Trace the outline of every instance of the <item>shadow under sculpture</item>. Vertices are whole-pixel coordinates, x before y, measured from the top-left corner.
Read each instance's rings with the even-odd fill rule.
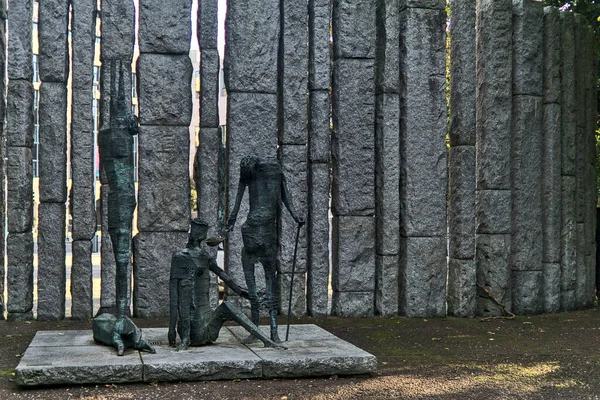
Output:
[[[225,300],[213,311],[210,305],[209,295],[210,287],[210,272],[214,273],[222,279],[225,284],[240,296],[248,298],[248,292],[236,284],[217,264],[216,260],[205,250],[201,246],[206,237],[209,228],[208,223],[199,218],[192,220],[189,239],[186,248],[176,251],[172,257],[170,277],[170,316],[168,336],[170,346],[176,346],[176,329],[181,341],[177,351],[185,350],[190,346],[202,346],[215,342],[225,321],[235,321],[263,342],[266,347],[282,347],[271,340],[239,310]]]
[[[115,347],[118,355],[123,355],[126,349],[146,350],[152,353],[156,352],[142,337],[141,331],[127,315],[130,305],[128,289],[128,266],[131,256],[131,242],[133,213],[136,205],[135,197],[134,174],[133,137],[138,133],[137,118],[127,112],[123,84],[123,70],[122,61],[118,61],[119,74],[118,95],[116,88],[116,76],[117,60],[111,60],[111,90],[109,127],[101,128],[98,136],[101,166],[106,174],[109,188],[108,197],[108,228],[113,247],[116,264],[116,310],[107,310],[95,318],[92,324],[94,340],[99,343]]]
[[[267,158],[263,159],[252,156],[245,156],[240,163],[240,177],[235,204],[228,221],[227,227],[229,231],[234,227],[246,187],[249,193],[249,210],[246,220],[241,229],[243,241],[242,258],[242,265],[248,290],[251,307],[251,318],[254,325],[259,325],[259,315],[260,305],[255,276],[255,264],[260,262],[264,268],[266,288],[266,307],[269,311],[270,323],[270,338],[275,342],[280,343],[277,327],[277,283],[276,278],[278,243],[277,218],[282,202],[286,207],[295,221],[300,225],[304,225],[304,220],[298,216],[295,210],[280,163],[276,158]],[[245,342],[253,340],[251,335]]]

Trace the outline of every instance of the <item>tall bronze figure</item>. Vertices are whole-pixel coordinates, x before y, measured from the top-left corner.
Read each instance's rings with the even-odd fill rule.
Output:
[[[251,304],[251,318],[254,325],[259,325],[259,298],[257,292],[255,276],[255,264],[260,262],[264,268],[266,285],[266,306],[269,311],[271,339],[275,342],[280,343],[277,328],[277,283],[276,278],[278,237],[277,226],[277,217],[282,203],[286,206],[294,220],[299,224],[304,224],[304,220],[296,214],[281,166],[276,158],[261,159],[257,157],[247,156],[240,161],[240,179],[235,204],[228,221],[228,230],[232,229],[235,224],[246,187],[249,193],[249,210],[246,221],[241,228],[244,247],[242,251],[242,264]]]

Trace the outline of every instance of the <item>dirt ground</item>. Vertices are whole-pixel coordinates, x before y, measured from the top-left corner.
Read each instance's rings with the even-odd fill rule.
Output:
[[[387,318],[345,319],[331,317],[321,319],[303,318],[293,323],[313,323],[377,356],[380,370],[376,377],[329,377],[283,380],[254,380],[77,386],[22,390],[14,382],[14,370],[36,331],[59,329],[90,329],[90,322],[36,322],[26,323],[0,322],[0,399],[309,399],[590,399],[600,399],[600,309],[592,309],[578,312],[517,318],[510,320],[500,319],[484,322],[479,319],[421,319]],[[140,327],[167,327],[167,320],[135,320]]]

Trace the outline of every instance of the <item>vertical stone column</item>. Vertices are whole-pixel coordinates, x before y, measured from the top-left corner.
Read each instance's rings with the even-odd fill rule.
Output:
[[[272,157],[277,155],[278,128],[277,111],[278,65],[280,26],[280,2],[276,0],[229,0],[226,20],[226,52],[224,60],[225,83],[228,95],[227,126],[228,213],[234,205],[239,179],[240,160],[245,156]],[[240,228],[245,221],[248,210],[248,194],[246,191],[238,216],[235,229],[229,233],[225,255],[225,265],[229,275],[239,282],[244,282],[241,260],[242,239]],[[258,288],[264,287],[262,267],[256,268]],[[231,300],[239,300],[232,296]]]
[[[560,11],[554,7],[544,7],[544,15],[543,84],[543,93],[542,174],[542,212],[543,266],[543,312],[554,313],[560,311],[560,286],[561,270],[560,266],[561,220],[561,88],[560,63],[561,57],[560,41],[555,39],[561,37]]]
[[[375,103],[375,55],[376,33],[376,1],[335,0],[332,8],[333,48],[332,115],[333,127],[331,142],[332,150],[332,211],[333,215],[332,248],[332,314],[344,316],[366,316],[374,314],[375,268]]]
[[[65,229],[67,185],[67,87],[69,55],[67,37],[69,18],[69,2],[66,0],[43,1],[39,5],[38,25],[39,45],[39,76],[42,83],[40,91],[39,116],[39,168],[40,172],[39,189],[40,202],[38,210],[38,320],[59,320],[65,317],[66,268],[65,263]]]
[[[0,190],[0,232],[2,232],[0,243],[0,293],[3,293],[0,297],[0,320],[4,320],[4,313],[6,306],[4,294],[5,288],[4,280],[6,275],[5,266],[5,231],[6,227],[5,223],[6,195],[6,190]],[[0,75],[0,93],[6,93],[6,63],[6,55],[7,45],[6,40],[7,0],[0,0],[0,71],[4,71]],[[6,134],[5,135],[6,99],[4,95],[0,100],[0,129],[0,154],[6,154],[5,140]],[[6,188],[6,172],[5,157],[0,157],[0,187]]]
[[[399,226],[400,218],[400,149],[399,56],[400,25],[398,0],[384,1],[377,1],[376,67],[375,138],[376,189],[376,260],[375,283],[375,312],[379,315],[389,316],[398,314],[398,287],[400,232]]]
[[[476,110],[475,39],[476,1],[451,1],[450,48],[450,110],[449,195],[448,224],[450,237],[449,246],[448,303],[448,313],[455,316],[470,317],[475,315],[477,299],[475,255],[475,195],[476,191],[475,168]]]
[[[513,113],[511,146],[512,228],[511,256],[512,284],[512,305],[514,313],[523,314],[537,314],[543,311],[543,279],[542,260],[543,250],[542,227],[542,132],[543,110],[543,8],[541,3],[530,0],[513,0]]]
[[[308,110],[308,9],[306,3],[290,0],[281,1],[282,25],[279,52],[279,119],[278,123],[279,141],[279,157],[296,212],[305,219],[308,199],[307,173]],[[305,227],[300,228],[294,278],[294,286],[290,287],[297,224],[283,206],[279,222],[279,272],[278,279],[281,299],[279,305],[282,312],[287,314],[290,291],[292,289],[292,300],[291,311],[292,315],[299,316],[306,313],[306,279],[307,231]]]
[[[7,310],[9,320],[21,320],[32,319],[33,295],[33,236],[32,232],[33,210],[33,190],[32,152],[34,127],[33,114],[33,91],[32,80],[33,76],[32,55],[32,0],[9,0],[10,19],[8,21],[8,55],[7,60],[8,82],[6,116],[6,152],[8,160],[7,169],[7,211],[8,229],[7,248],[8,268],[7,272],[8,296]]]
[[[512,204],[510,174],[511,156],[512,91],[512,0],[479,0],[477,11],[476,58],[477,83],[476,96],[476,218],[475,255],[477,274],[478,295],[477,314],[482,315],[500,315],[502,311],[489,296],[511,310],[511,281],[509,261],[511,240],[511,212]]]
[[[445,26],[446,22],[445,1],[401,0],[400,25],[400,206],[401,217],[400,232],[400,314],[412,317],[446,316],[447,239],[446,208],[447,169],[445,84],[446,48]]]
[[[171,254],[177,249],[185,246],[190,217],[189,198],[190,194],[189,177],[189,129],[192,113],[191,84],[192,76],[192,65],[189,56],[189,43],[191,35],[190,18],[191,3],[187,0],[141,0],[140,5],[140,29],[139,33],[140,55],[137,66],[140,111],[138,215],[138,233],[134,240],[134,315],[141,317],[168,316],[168,286]]]
[[[95,132],[97,128],[94,124],[92,112],[93,96],[93,75],[96,34],[96,0],[86,0],[72,3],[71,35],[73,56],[72,66],[71,141],[71,174],[70,213],[72,217],[72,263],[71,272],[72,318],[88,319],[93,311],[92,268],[92,240],[96,232],[95,177]],[[114,291],[109,294],[106,289],[108,284],[107,279],[102,279],[101,307],[114,306]],[[114,287],[114,272],[113,272],[110,286]],[[107,238],[109,242],[108,232],[105,230]],[[102,275],[107,271],[102,268]]]
[[[575,41],[574,18],[572,13],[561,12],[560,16],[561,22],[561,121],[561,285],[561,311],[567,311],[574,310],[576,306],[575,292],[577,265],[576,197],[576,184],[575,179],[576,163],[575,129],[576,123],[575,62]]]
[[[329,48],[330,26],[330,0],[309,0],[309,72],[308,76],[309,94],[309,126],[308,143],[309,159],[308,182],[307,245],[307,311],[312,316],[328,315],[328,294],[330,269],[329,262],[329,214],[330,180],[329,155],[330,147],[330,102],[329,91],[330,87],[331,57]]]

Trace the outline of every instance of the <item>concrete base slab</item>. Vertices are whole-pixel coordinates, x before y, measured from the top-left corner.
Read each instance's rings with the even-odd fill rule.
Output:
[[[92,338],[92,331],[40,331],[35,336],[16,369],[16,381],[21,386],[33,386],[77,384],[170,381],[185,381],[260,378],[284,378],[314,376],[376,374],[377,362],[374,356],[344,341],[315,325],[291,325],[287,350],[264,348],[261,342],[244,345],[240,341],[248,335],[240,326],[224,327],[217,342],[212,345],[192,348],[183,352],[177,352],[167,344],[167,328],[149,328],[143,330],[143,337],[155,346],[156,355],[129,349],[124,356],[118,357],[114,348],[95,344]],[[280,336],[285,338],[285,327],[280,327]],[[262,326],[263,331],[268,332],[268,326]]]

